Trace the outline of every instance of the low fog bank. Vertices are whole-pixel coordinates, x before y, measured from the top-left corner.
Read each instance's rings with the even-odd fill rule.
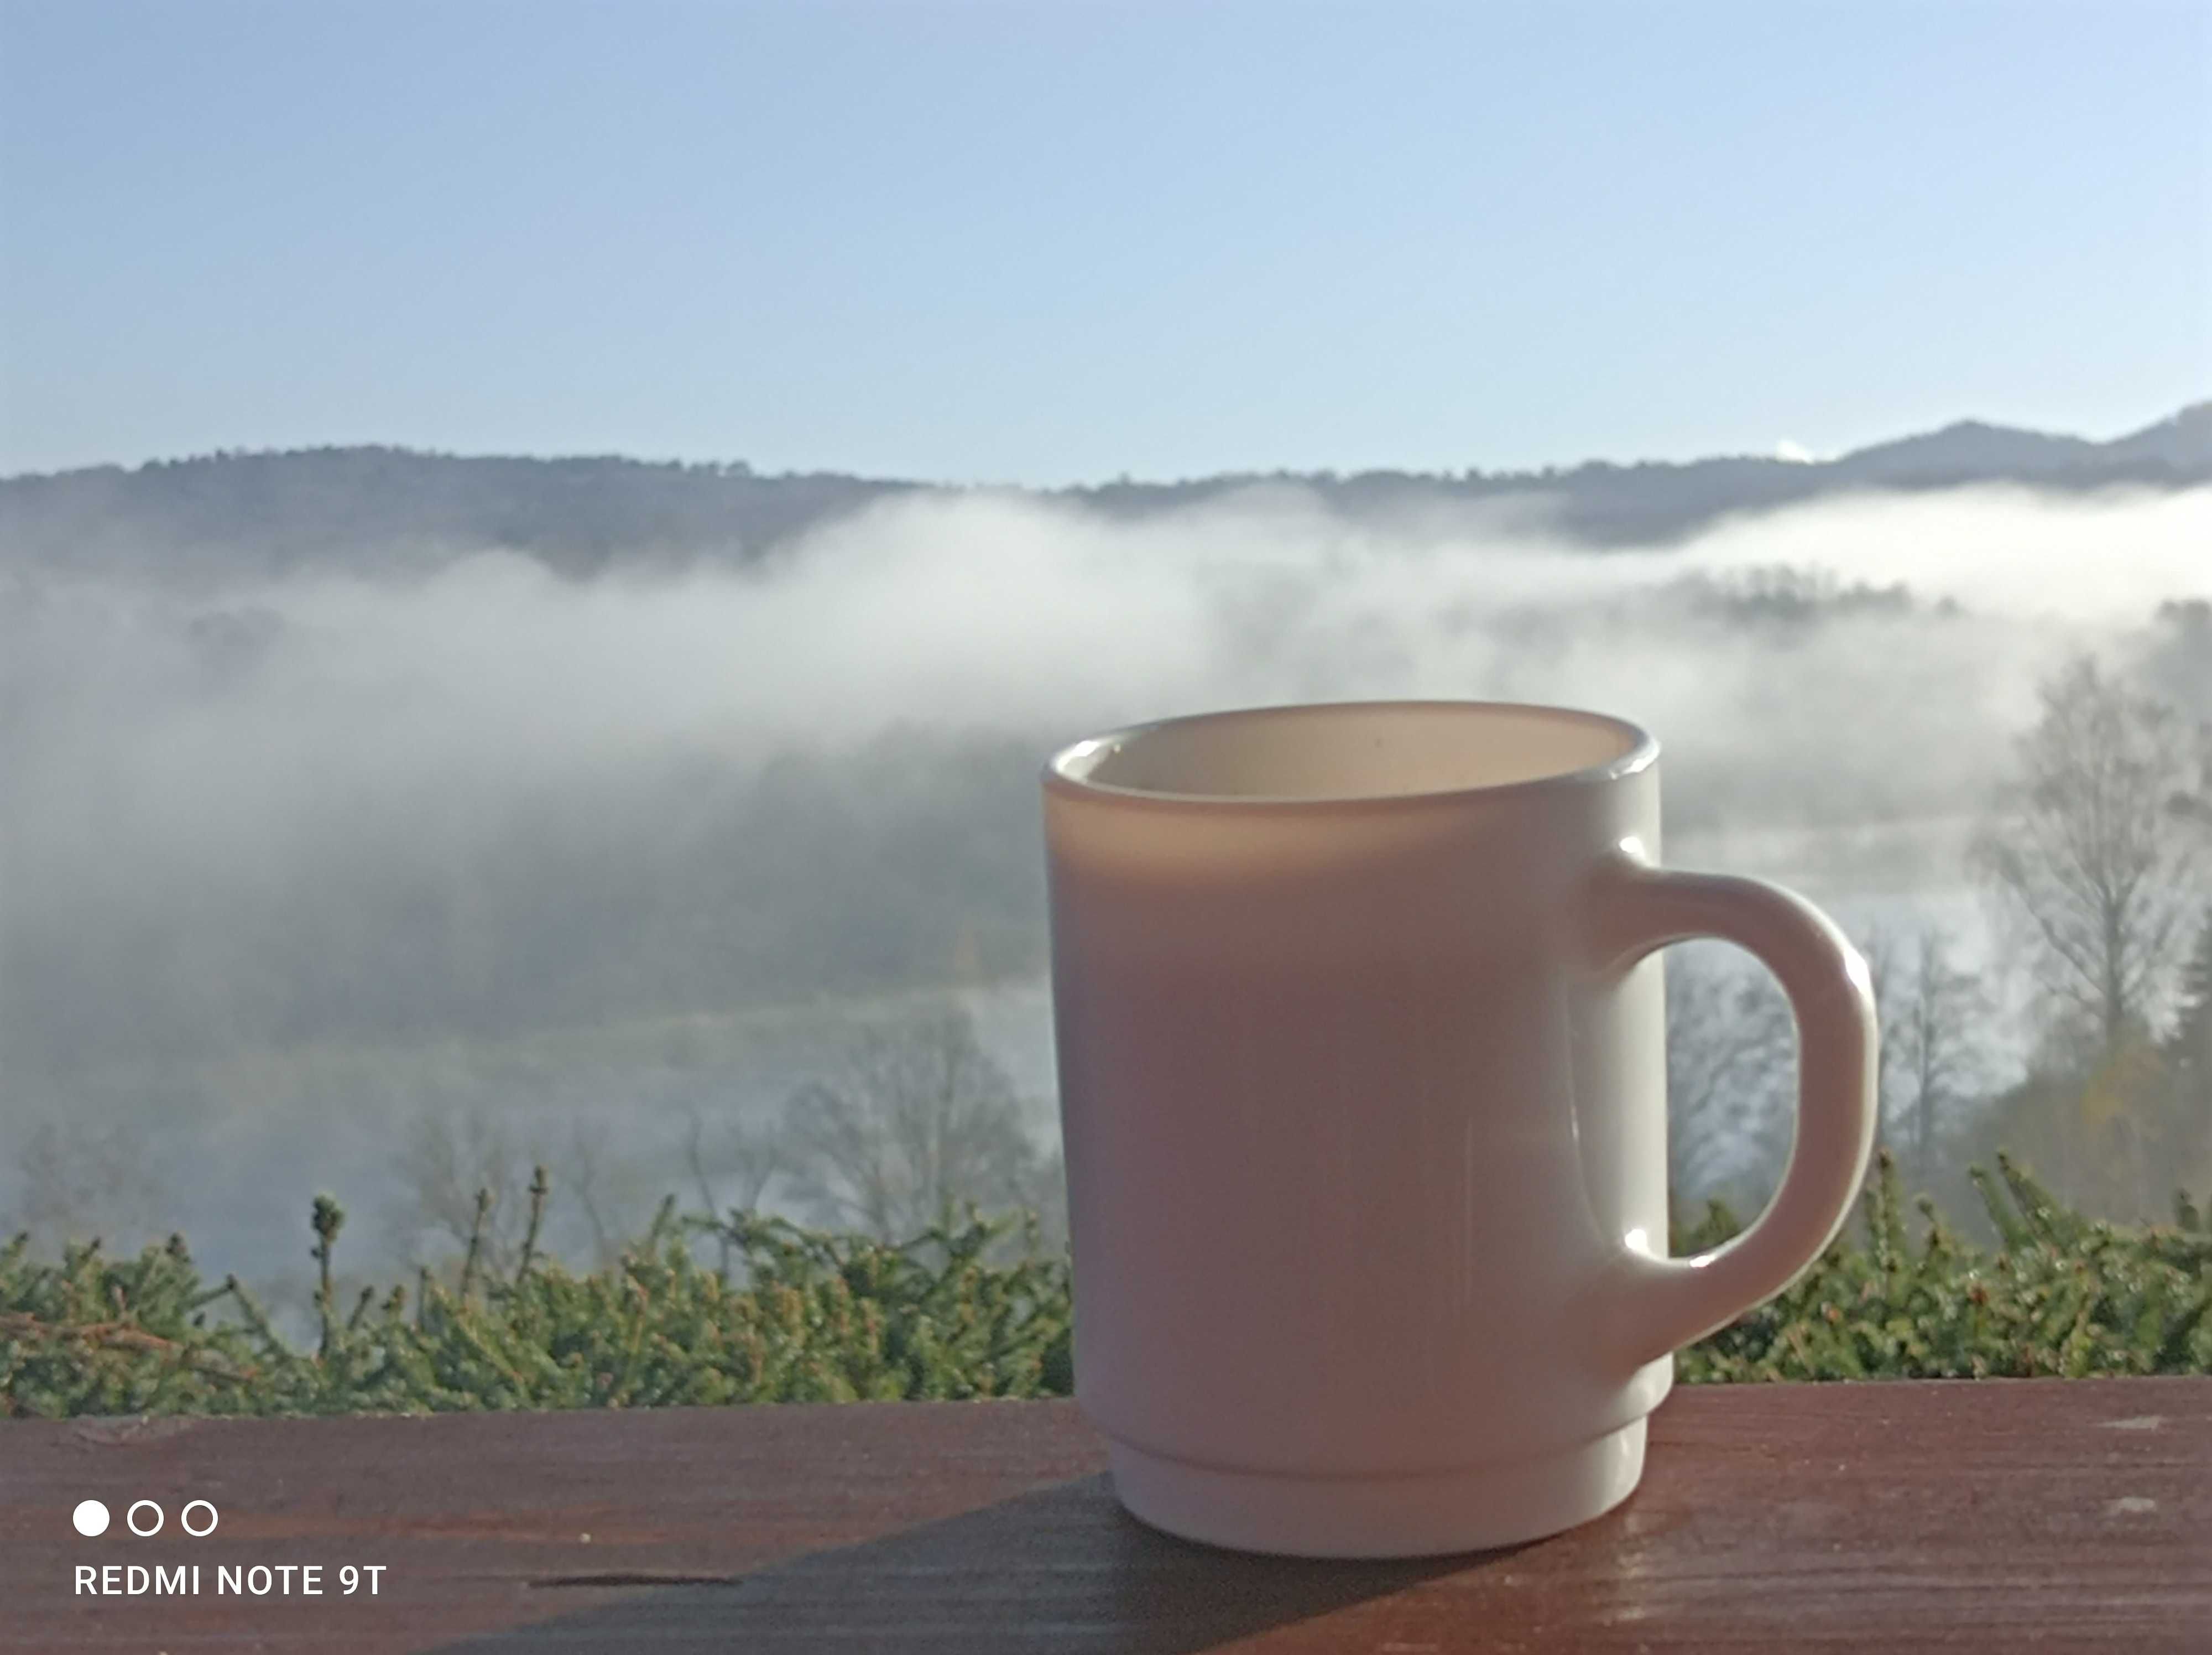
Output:
[[[1628,714],[1662,739],[1672,858],[1784,877],[1869,926],[1930,914],[1983,951],[1960,853],[2053,667],[2090,648],[2198,717],[2212,716],[2203,616],[2175,605],[2212,596],[2212,490],[2047,496],[2013,488],[1858,496],[1720,523],[1677,548],[1598,553],[1554,544],[1528,514],[1468,508],[1354,524],[1294,487],[1261,487],[1133,521],[1019,495],[902,496],[821,527],[758,568],[561,578],[527,557],[486,552],[417,578],[281,578],[199,593],[20,570],[0,582],[0,1159],[31,1181],[79,1178],[87,1221],[185,1227],[215,1269],[296,1256],[307,1195],[326,1185],[386,1218],[378,1246],[394,1259],[419,1251],[401,1171],[422,1120],[507,1123],[505,1155],[599,1156],[624,1202],[689,1186],[688,1133],[779,1109],[859,1013],[941,989],[964,992],[1043,1134],[1051,1111],[1035,771],[1045,751],[1098,728],[1209,707],[1319,698],[1440,695],[1561,702]]]

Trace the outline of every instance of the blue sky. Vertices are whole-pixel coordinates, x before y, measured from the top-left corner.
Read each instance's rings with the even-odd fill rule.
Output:
[[[2146,1],[1604,5],[877,3],[154,3],[0,1],[0,474],[241,447],[380,441],[467,452],[609,453],[972,481],[1054,482],[1236,469],[1508,466],[1773,449],[1784,438],[1821,453],[1970,416],[2109,436],[2212,390],[2212,6]]]

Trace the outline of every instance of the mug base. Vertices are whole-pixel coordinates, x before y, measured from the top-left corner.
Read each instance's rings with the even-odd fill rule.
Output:
[[[1109,1463],[1115,1494],[1130,1513],[1150,1525],[1181,1537],[1236,1550],[1310,1558],[1411,1558],[1489,1549],[1534,1540],[1593,1519],[1626,1500],[1641,1480],[1647,1423],[1640,1417],[1618,1430],[1560,1452],[1535,1458],[1437,1473],[1297,1476],[1222,1469],[1157,1456],[1109,1440]]]

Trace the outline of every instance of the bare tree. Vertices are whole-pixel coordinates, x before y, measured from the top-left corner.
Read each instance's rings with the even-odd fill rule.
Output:
[[[1921,928],[1906,954],[1893,957],[1881,1003],[1884,1085],[1882,1104],[1885,1135],[1904,1147],[1916,1182],[1925,1190],[1933,1177],[1935,1150],[1940,1136],[1989,1083],[1993,1065],[1987,1031],[1996,1011],[1980,979],[1958,968],[1944,935],[1933,926]]]
[[[980,1046],[970,1016],[956,1007],[857,1029],[830,1072],[801,1087],[787,1103],[782,1138],[793,1193],[823,1220],[893,1240],[908,1240],[971,1202],[986,1210],[1038,1207],[1048,1172],[1024,1123],[1022,1106],[1004,1069]]]
[[[787,1170],[788,1153],[779,1134],[742,1120],[734,1122],[710,1145],[703,1117],[695,1110],[689,1114],[684,1156],[701,1199],[702,1216],[717,1217],[728,1209],[750,1213],[759,1208],[771,1184]],[[727,1227],[719,1226],[714,1231],[720,1270],[726,1275],[732,1266],[732,1238]],[[726,1177],[734,1184],[735,1200],[726,1208],[723,1198]]]
[[[688,1113],[685,1157],[707,1214],[732,1208],[748,1212],[758,1209],[775,1180],[789,1171],[790,1151],[781,1134],[763,1124],[739,1120],[726,1123],[720,1131],[710,1134],[703,1118],[696,1109]]]
[[[1692,944],[1669,950],[1666,958],[1670,1187],[1678,1204],[1770,1182],[1786,1154],[1790,1123],[1784,1092],[1792,1077],[1796,1028],[1786,1001],[1765,971],[1728,964],[1711,947]]]
[[[2085,656],[2043,685],[2041,721],[2019,744],[2020,777],[1976,837],[1971,863],[2027,940],[2039,984],[2056,1005],[2087,1024],[2103,1058],[2109,1060],[2130,1037],[2147,1037],[2155,1027],[2197,906],[2195,877],[2201,840],[2185,806],[2196,776],[2194,737],[2171,709],[2110,678]]]
[[[1867,965],[1881,1038],[1877,1071],[1876,1144],[1887,1143],[1903,1079],[1893,1032],[1905,970],[1905,954],[1891,932],[1878,926],[1853,939]]]
[[[476,1244],[481,1266],[496,1274],[506,1273],[518,1259],[527,1220],[529,1158],[521,1153],[505,1123],[481,1108],[455,1112],[433,1109],[418,1115],[397,1159],[395,1167],[401,1190],[390,1214],[393,1226],[416,1244],[427,1232],[465,1249]]]

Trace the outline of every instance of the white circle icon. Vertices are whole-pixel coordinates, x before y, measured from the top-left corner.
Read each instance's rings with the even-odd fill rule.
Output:
[[[81,1502],[75,1507],[72,1516],[73,1524],[77,1532],[88,1537],[98,1536],[107,1530],[111,1520],[109,1510],[100,1500],[89,1499]]]
[[[198,1537],[203,1537],[213,1532],[217,1524],[218,1516],[216,1509],[210,1501],[200,1498],[188,1502],[179,1513],[180,1525],[187,1534]],[[190,1513],[197,1507],[204,1507],[207,1513],[205,1528],[195,1529],[191,1526]]]
[[[158,1504],[149,1500],[143,1499],[133,1503],[126,1514],[126,1523],[133,1534],[141,1537],[149,1537],[160,1532],[165,1520],[163,1510]],[[141,1529],[137,1521],[137,1513],[142,1508],[152,1512],[152,1526]]]

